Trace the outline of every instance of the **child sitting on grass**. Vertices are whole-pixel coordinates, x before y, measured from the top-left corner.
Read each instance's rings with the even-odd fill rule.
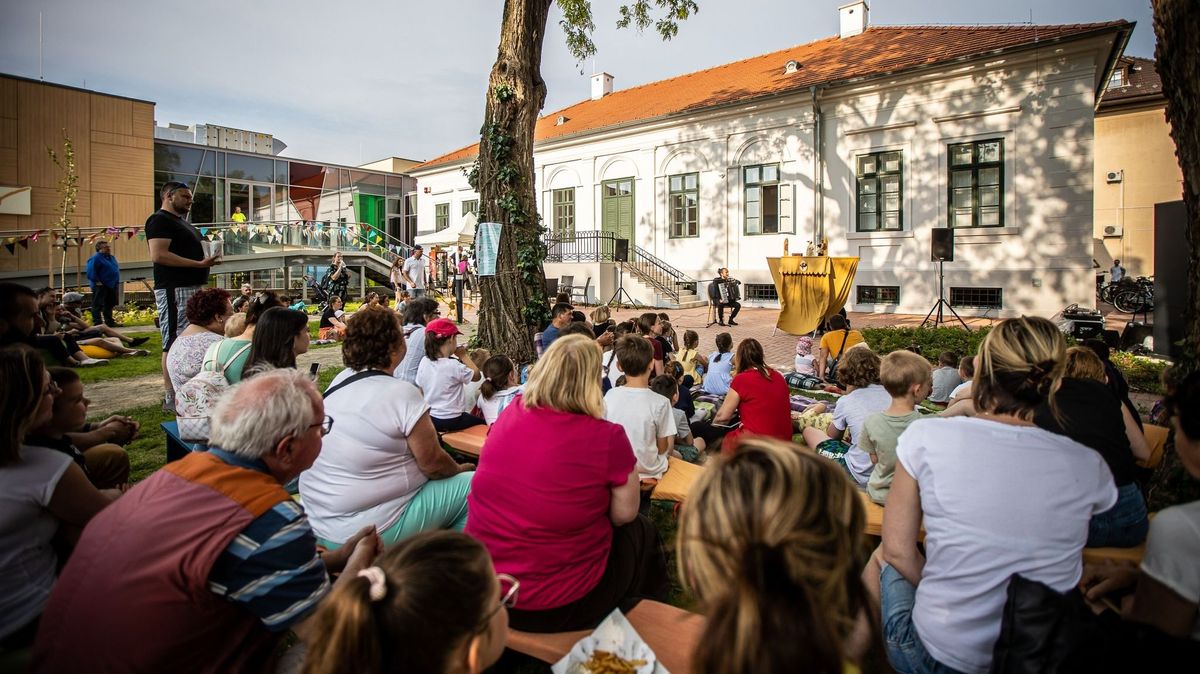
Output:
[[[801,336],[798,340],[796,346],[796,355],[794,361],[794,371],[802,375],[815,376],[815,358],[812,354],[813,339],[808,336]]]
[[[874,502],[883,505],[886,501],[895,471],[897,458],[896,449],[899,437],[912,422],[921,418],[922,414],[915,409],[917,404],[927,396],[932,385],[931,366],[923,357],[908,351],[903,350],[890,353],[882,361],[880,367],[881,384],[891,397],[891,405],[882,412],[875,413],[865,419],[858,445],[869,454],[871,461],[875,464],[867,482],[867,493]]]
[[[649,389],[650,369],[654,354],[651,342],[643,337],[628,335],[618,339],[615,349],[616,357],[625,378],[624,384],[611,389],[605,395],[606,419],[621,426],[625,431],[637,459],[637,471],[640,479],[659,479],[665,473],[668,465],[667,454],[671,451],[676,428],[670,400]]]
[[[708,364],[707,358],[698,352],[699,340],[698,334],[693,330],[686,330],[683,334],[683,349],[676,353],[676,359],[682,366],[686,375],[691,377],[694,385],[703,383],[703,373]]]
[[[963,383],[963,378],[959,371],[959,356],[955,351],[942,351],[938,358],[939,367],[932,372],[932,387],[929,396],[930,402],[944,405],[948,403],[955,388]]]
[[[886,410],[891,402],[890,394],[878,383],[880,358],[865,345],[847,348],[838,370],[838,379],[846,387],[847,393],[837,401],[830,426],[823,432],[811,426],[803,430],[805,442],[815,451],[843,465],[861,488],[865,486],[873,468],[870,458],[858,444],[865,419],[874,413]],[[847,432],[850,438],[849,442],[844,441]]]
[[[670,375],[661,375],[654,378],[650,383],[651,390],[672,402],[672,412],[676,428],[676,433],[674,439],[674,449],[672,454],[691,463],[702,463],[706,442],[701,438],[695,438],[692,433],[686,413],[682,410],[674,406],[679,398],[679,387],[675,379]]]

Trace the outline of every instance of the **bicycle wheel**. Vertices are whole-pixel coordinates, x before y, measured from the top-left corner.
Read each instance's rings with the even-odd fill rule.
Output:
[[[1133,314],[1139,312],[1144,304],[1142,294],[1139,290],[1130,288],[1120,290],[1113,296],[1112,303],[1115,308],[1120,312]]]

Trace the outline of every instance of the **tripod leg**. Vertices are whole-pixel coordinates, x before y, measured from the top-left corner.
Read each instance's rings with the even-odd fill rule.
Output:
[[[922,322],[920,326],[922,328],[926,326],[926,324],[930,322],[930,320],[934,313],[939,307],[936,303],[930,310]]]
[[[960,315],[957,314],[952,305],[948,302],[946,302],[946,307],[960,323],[966,331],[970,332],[971,330],[969,326],[965,322]]]

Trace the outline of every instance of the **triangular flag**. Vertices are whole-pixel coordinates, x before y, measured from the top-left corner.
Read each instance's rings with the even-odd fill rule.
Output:
[[[137,232],[136,228],[131,228],[125,232],[126,234],[127,240],[132,239]]]
[[[41,234],[43,234],[45,230],[37,230],[34,234],[30,235],[29,240],[30,240],[36,243],[38,240]]]
[[[23,238],[19,240],[18,239],[18,243],[25,249],[28,249],[29,241],[32,239],[27,238]]]
[[[202,236],[207,236],[208,232],[208,228],[204,227],[200,227],[199,230]]]
[[[4,245],[10,254],[15,254],[15,243],[5,243]]]

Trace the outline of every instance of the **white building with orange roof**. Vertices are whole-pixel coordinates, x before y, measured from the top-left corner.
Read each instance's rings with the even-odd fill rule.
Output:
[[[937,263],[931,260],[932,229],[954,229],[954,261],[945,263],[946,298],[964,315],[1051,314],[1072,303],[1093,307],[1093,154],[1095,109],[1135,25],[1125,21],[1078,25],[940,26],[869,26],[865,2],[842,6],[839,36],[621,91],[606,72],[593,76],[591,98],[541,117],[535,131],[535,178],[541,216],[552,243],[546,276],[573,275],[576,286],[591,278],[589,301],[606,301],[617,287],[619,265],[612,261],[612,238],[627,239],[640,265],[625,265],[624,286],[639,302],[678,307],[691,298],[672,274],[697,282],[700,298],[718,267],[729,267],[748,301],[769,305],[777,301],[766,260],[827,239],[829,255],[861,258],[847,307],[856,311],[925,313],[938,297]],[[418,182],[418,227],[422,232],[448,227],[479,204],[462,171],[474,161],[479,146],[473,144],[409,169]]]

